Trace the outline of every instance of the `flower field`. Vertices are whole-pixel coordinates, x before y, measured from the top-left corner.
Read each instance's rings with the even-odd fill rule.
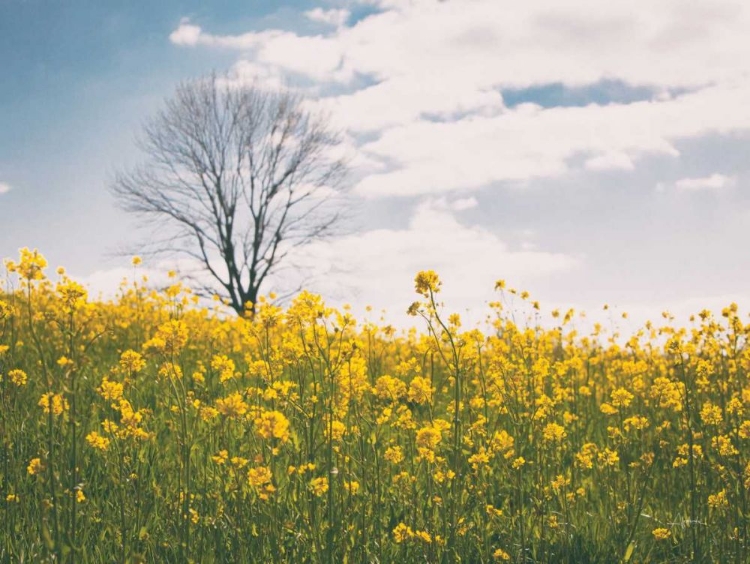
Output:
[[[607,337],[598,326],[592,335],[576,334],[572,311],[555,317],[558,327],[541,328],[533,315],[538,305],[500,281],[483,330],[462,327],[460,318],[440,303],[440,281],[434,272],[420,272],[415,279],[416,301],[409,309],[422,331],[400,332],[327,307],[320,297],[303,291],[285,309],[263,300],[253,318],[230,317],[219,301],[207,308],[178,281],[160,291],[150,290],[136,269],[114,302],[90,301],[84,288],[60,272],[48,275],[42,255],[23,249],[19,260],[6,262],[7,278],[0,295],[0,562],[397,562],[748,562],[750,463],[750,330],[733,304],[720,312],[698,312],[688,328],[650,325],[628,339]],[[510,301],[530,314],[519,316]]]

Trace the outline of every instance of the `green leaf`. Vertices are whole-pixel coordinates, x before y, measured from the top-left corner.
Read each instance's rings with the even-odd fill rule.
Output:
[[[42,527],[42,535],[46,546],[49,551],[53,550],[54,546],[54,542],[51,537],[46,523],[44,523]]]
[[[625,554],[623,558],[623,562],[628,562],[632,556],[635,546],[635,545],[634,541],[631,541],[626,550]]]

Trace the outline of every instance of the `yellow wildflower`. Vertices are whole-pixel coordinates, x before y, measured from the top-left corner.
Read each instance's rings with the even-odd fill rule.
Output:
[[[51,410],[53,415],[59,416],[64,412],[69,409],[69,405],[67,401],[61,393],[54,393],[50,392],[42,395],[37,405],[42,408],[45,414],[49,414]]]
[[[437,274],[433,270],[421,271],[415,277],[415,291],[425,297],[429,297],[430,292],[435,293],[439,292],[440,290],[441,283]]]
[[[315,496],[320,497],[324,495],[328,491],[329,487],[328,477],[320,477],[310,480],[309,487]]]
[[[400,463],[404,458],[403,449],[399,446],[388,447],[383,457],[388,461],[394,464]]]
[[[216,400],[216,408],[219,412],[227,417],[234,418],[242,416],[248,411],[248,405],[245,403],[241,394],[236,392],[226,397]]]
[[[84,439],[94,448],[105,451],[107,450],[110,444],[110,439],[101,435],[95,431],[91,431]]]
[[[276,411],[265,411],[259,417],[255,419],[256,430],[260,436],[266,439],[274,438],[286,443],[290,438],[289,430],[290,423],[283,413]]]
[[[550,442],[558,442],[563,440],[567,435],[564,427],[556,423],[553,422],[546,425],[543,431],[543,437],[545,441]]]
[[[414,533],[412,529],[403,523],[399,523],[392,531],[395,543],[399,544],[409,540],[414,537]]]
[[[26,385],[27,381],[27,374],[23,370],[17,369],[8,371],[8,378],[10,382],[19,387]]]
[[[30,460],[30,461],[27,467],[27,473],[30,475],[37,475],[44,471],[45,467],[40,458],[34,458]]]
[[[497,561],[510,561],[511,558],[509,554],[503,550],[499,548],[497,548],[493,553],[493,558]]]
[[[439,430],[433,427],[429,426],[418,430],[416,434],[416,446],[428,449],[433,450],[437,447],[441,440],[441,434]]]
[[[432,388],[428,379],[417,375],[410,383],[408,393],[408,400],[418,404],[426,404],[431,402],[434,389]]]

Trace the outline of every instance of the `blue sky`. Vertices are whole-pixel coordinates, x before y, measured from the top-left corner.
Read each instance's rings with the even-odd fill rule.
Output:
[[[232,80],[294,85],[324,109],[345,132],[355,167],[352,190],[355,215],[348,235],[311,250],[320,291],[333,300],[372,303],[400,313],[411,298],[411,275],[420,268],[436,268],[446,280],[446,299],[456,309],[479,309],[492,295],[492,281],[503,277],[551,306],[571,304],[591,310],[608,301],[646,318],[665,308],[685,312],[737,300],[750,307],[750,258],[743,244],[750,222],[749,165],[750,131],[750,49],[748,8],[740,1],[653,2],[533,1],[509,10],[492,0],[414,0],[159,2],[0,0],[0,59],[4,77],[0,97],[0,256],[13,256],[21,246],[36,247],[98,290],[112,288],[128,268],[116,251],[138,239],[137,224],[116,207],[107,187],[114,171],[139,161],[133,137],[179,82],[216,70],[229,72]]]
[[[0,220],[5,227],[0,241],[2,256],[10,256],[18,246],[31,245],[43,249],[52,259],[84,274],[104,264],[115,264],[108,256],[127,238],[131,224],[115,209],[106,187],[113,171],[138,158],[132,141],[143,121],[153,112],[179,81],[231,65],[233,58],[225,53],[192,53],[189,57],[169,43],[168,35],[185,16],[192,15],[208,22],[219,22],[228,32],[266,23],[280,17],[275,1],[257,1],[249,11],[246,2],[212,2],[208,11],[203,2],[99,2],[89,1],[1,0],[0,5],[0,58],[6,79],[0,93],[2,132],[0,136],[0,181],[13,186],[0,203]]]

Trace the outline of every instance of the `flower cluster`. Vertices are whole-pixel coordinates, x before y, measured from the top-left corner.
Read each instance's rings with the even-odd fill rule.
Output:
[[[2,431],[0,545],[12,562],[33,556],[41,561],[61,561],[68,554],[93,561],[107,553],[126,561],[209,561],[366,562],[747,561],[750,553],[745,510],[750,490],[750,331],[733,304],[715,316],[704,309],[685,327],[649,324],[631,337],[609,334],[598,325],[591,335],[577,333],[575,310],[552,312],[553,326],[538,325],[539,303],[500,280],[483,329],[466,328],[435,299],[442,285],[435,271],[419,272],[414,283],[420,298],[409,310],[419,316],[424,330],[399,332],[390,326],[356,322],[347,308],[329,308],[319,296],[303,291],[284,308],[259,298],[254,317],[229,316],[220,301],[205,305],[177,281],[162,292],[149,289],[144,279],[124,283],[116,301],[95,301],[62,271],[56,284],[45,277],[46,260],[37,252],[23,249],[19,261],[5,263],[14,289],[0,293],[0,427]]]

